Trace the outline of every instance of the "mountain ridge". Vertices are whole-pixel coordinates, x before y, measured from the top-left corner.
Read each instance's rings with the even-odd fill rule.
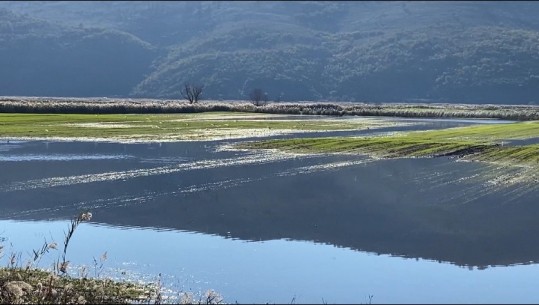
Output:
[[[106,2],[89,1],[82,3],[57,1],[33,2],[8,1],[0,3],[0,15],[7,16],[0,21],[0,64],[8,68],[0,71],[0,95],[99,96],[159,98],[179,98],[183,83],[193,82],[205,85],[204,97],[217,100],[246,99],[253,88],[263,88],[272,100],[283,101],[311,100],[316,101],[402,102],[419,100],[437,102],[527,104],[536,104],[539,100],[539,21],[535,17],[539,12],[539,4],[527,2],[308,2]]]

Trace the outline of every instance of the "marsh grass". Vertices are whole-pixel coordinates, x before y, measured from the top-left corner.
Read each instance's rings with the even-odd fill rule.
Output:
[[[141,114],[137,115],[109,114],[92,115],[86,114],[0,114],[0,137],[29,138],[100,138],[114,140],[165,140],[169,139],[181,140],[211,139],[217,136],[230,137],[261,134],[298,131],[358,130],[368,128],[395,125],[393,122],[363,118],[347,120],[322,119],[318,120],[300,119],[287,119],[273,115],[263,114],[230,113],[215,112],[213,113],[185,114]]]
[[[386,136],[358,137],[335,137],[317,138],[285,139],[269,140],[239,144],[237,148],[258,149],[277,149],[294,152],[305,153],[359,153],[384,158],[413,157],[430,157],[451,156],[464,158],[468,160],[539,167],[539,144],[519,146],[503,146],[504,141],[515,139],[525,139],[539,136],[539,122],[520,122],[511,124],[489,125],[480,125],[439,130],[404,132]]]
[[[476,105],[470,104],[428,103],[394,103],[380,104],[358,103],[328,102],[301,102],[269,103],[263,106],[257,106],[248,101],[206,101],[202,103],[189,104],[188,102],[176,100],[138,99],[79,98],[23,97],[0,97],[0,113],[36,113],[93,114],[162,113],[192,113],[222,111],[227,112],[239,112],[283,114],[324,115],[340,116],[345,115],[372,116],[423,117],[481,118],[495,118],[513,120],[539,120],[539,107],[530,105],[502,105],[486,104]]]

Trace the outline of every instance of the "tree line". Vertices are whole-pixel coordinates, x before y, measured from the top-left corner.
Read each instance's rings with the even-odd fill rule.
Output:
[[[181,97],[186,100],[191,104],[197,103],[202,100],[202,93],[204,89],[204,85],[200,84],[189,83],[185,83],[180,92]],[[263,106],[267,104],[269,99],[268,93],[260,88],[253,88],[249,94],[249,99],[253,105],[258,106]]]

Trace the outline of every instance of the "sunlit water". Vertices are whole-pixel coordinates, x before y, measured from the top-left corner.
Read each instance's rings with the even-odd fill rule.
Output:
[[[162,273],[163,286],[185,291],[203,291],[207,289],[214,289],[222,293],[228,302],[251,303],[290,303],[295,297],[296,303],[367,303],[370,294],[374,303],[536,303],[538,299],[536,292],[536,284],[539,279],[539,265],[488,268],[484,270],[471,269],[424,259],[415,260],[376,254],[305,241],[275,240],[260,242],[249,242],[210,235],[176,231],[160,231],[148,229],[134,229],[124,230],[114,227],[82,224],[76,233],[69,248],[68,256],[75,264],[87,266],[90,274],[94,275],[93,258],[98,259],[106,251],[108,256],[102,276],[110,276],[135,280],[156,281],[158,273]],[[19,249],[34,249],[50,236],[62,237],[68,222],[25,222],[0,221],[2,230]],[[39,265],[46,267],[47,263],[43,260]]]
[[[426,159],[373,160],[362,156],[307,156],[262,152],[231,151],[222,148],[231,141],[136,144],[47,142],[43,141],[0,143],[0,237],[5,238],[3,265],[11,252],[21,253],[20,265],[29,260],[32,249],[37,249],[46,241],[57,241],[59,249],[46,254],[38,266],[48,269],[60,255],[69,217],[88,209],[94,215],[91,223],[83,223],[76,231],[67,252],[73,275],[85,268],[89,276],[107,276],[138,281],[156,281],[159,274],[169,297],[188,291],[200,293],[208,289],[217,290],[227,302],[252,303],[483,303],[538,303],[535,284],[539,276],[536,263],[539,259],[537,190],[535,185],[515,184],[494,187],[491,181],[498,176],[491,167],[476,163],[458,162],[449,158]],[[469,121],[421,121],[421,125],[405,129],[440,128],[474,123]],[[102,270],[93,264],[105,251],[107,255]]]

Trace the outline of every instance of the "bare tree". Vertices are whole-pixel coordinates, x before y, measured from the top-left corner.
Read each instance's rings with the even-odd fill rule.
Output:
[[[262,89],[256,88],[252,90],[249,96],[249,97],[251,101],[255,106],[259,106],[264,105],[267,103],[268,99],[267,93],[265,93]]]
[[[200,100],[200,96],[202,93],[203,89],[203,85],[197,85],[186,83],[181,91],[181,94],[184,99],[188,100],[190,104],[196,103]]]

